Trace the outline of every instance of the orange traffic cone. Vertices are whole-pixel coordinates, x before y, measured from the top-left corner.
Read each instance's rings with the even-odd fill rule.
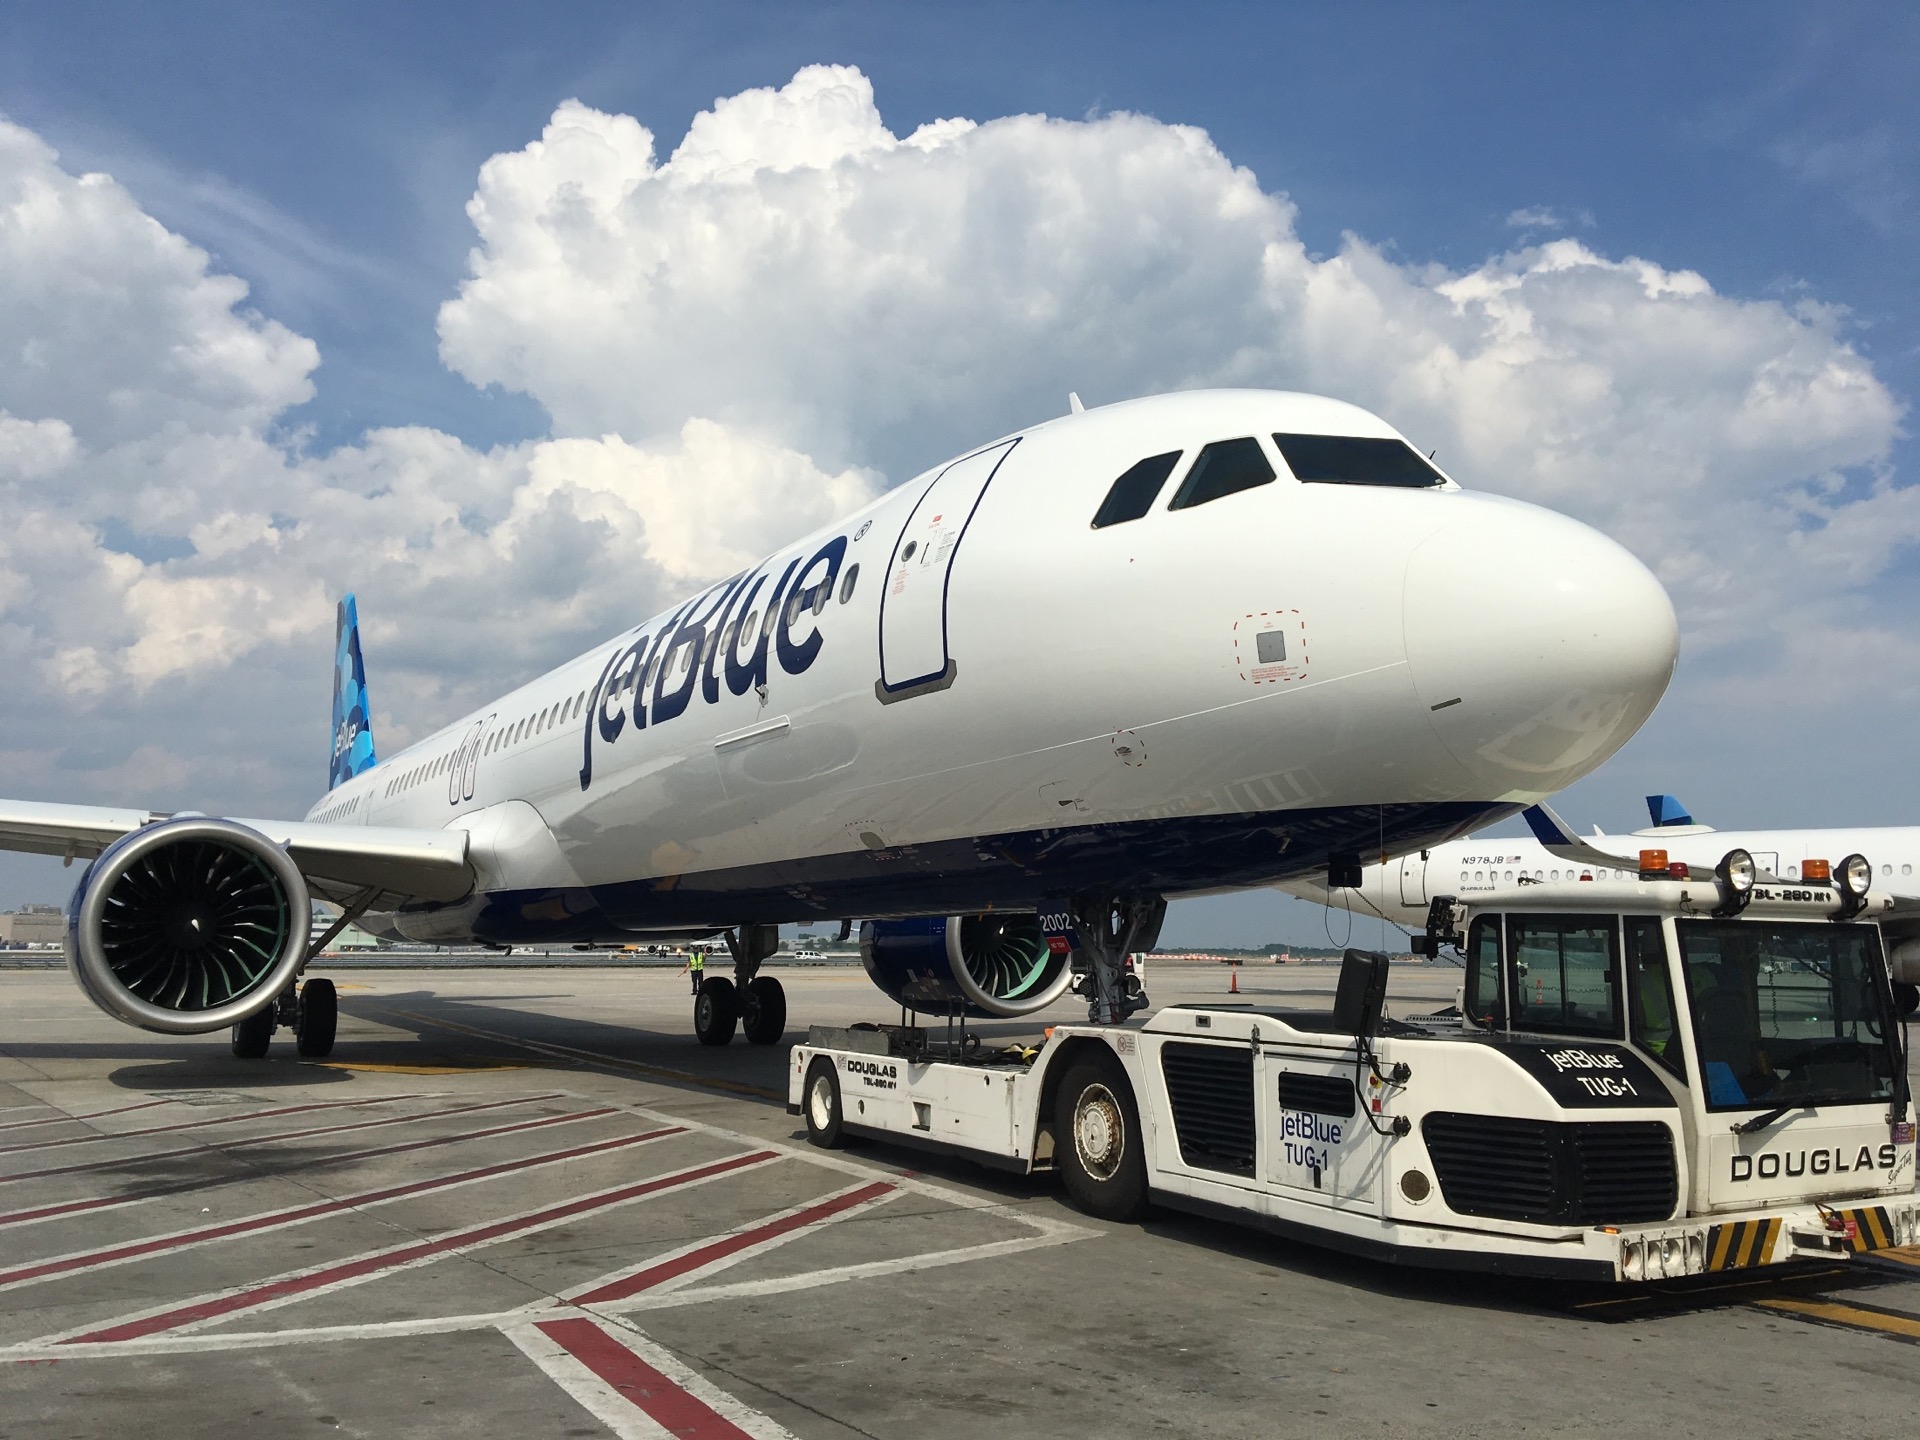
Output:
[[[1230,994],[1238,994],[1237,977],[1238,965],[1230,967]]]

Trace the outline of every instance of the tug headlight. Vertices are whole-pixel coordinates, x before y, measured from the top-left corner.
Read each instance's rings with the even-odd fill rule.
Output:
[[[1751,854],[1743,849],[1734,849],[1727,853],[1716,868],[1716,872],[1721,882],[1736,893],[1744,895],[1751,891],[1756,879],[1756,866]]]
[[[1842,896],[1841,917],[1848,918],[1860,912],[1865,906],[1873,875],[1871,863],[1863,856],[1856,853],[1848,856],[1839,863],[1836,876]]]
[[[1864,899],[1871,886],[1873,874],[1871,863],[1861,854],[1852,854],[1845,858],[1838,867],[1838,877],[1843,893],[1856,900]]]
[[[1715,876],[1723,900],[1716,913],[1725,916],[1739,913],[1749,902],[1756,879],[1757,871],[1751,854],[1744,849],[1736,848],[1726,853],[1715,868]]]

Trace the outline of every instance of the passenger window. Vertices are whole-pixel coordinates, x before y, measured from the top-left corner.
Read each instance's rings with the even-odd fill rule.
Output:
[[[1469,938],[1464,1010],[1468,1018],[1478,1024],[1500,1029],[1504,1026],[1505,1014],[1501,985],[1499,930],[1496,920],[1480,917],[1473,922]]]
[[[1429,488],[1443,483],[1443,477],[1413,448],[1397,438],[1369,438],[1276,433],[1273,440],[1296,478],[1305,483],[1333,483],[1415,488]]]
[[[1277,476],[1255,438],[1248,437],[1211,443],[1203,448],[1168,506],[1170,510],[1193,508],[1237,492],[1271,483]]]
[[[1183,453],[1178,450],[1140,460],[1115,480],[1091,522],[1091,528],[1101,528],[1138,519],[1146,514]]]
[[[1613,921],[1600,917],[1510,916],[1507,948],[1511,957],[1513,994],[1512,1027],[1517,1030],[1617,1038],[1621,1032],[1617,992],[1617,933]]]
[[[856,563],[848,567],[843,577],[840,589],[839,602],[843,605],[847,604],[853,595],[859,572],[859,565]]]
[[[1623,921],[1628,1003],[1631,1039],[1684,1084],[1686,1073],[1681,1041],[1674,1021],[1674,998],[1660,920],[1650,917],[1629,917]]]

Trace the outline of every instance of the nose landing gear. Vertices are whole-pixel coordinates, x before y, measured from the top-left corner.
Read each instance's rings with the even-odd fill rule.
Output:
[[[1089,1022],[1097,1024],[1119,1024],[1150,1004],[1139,976],[1129,972],[1128,957],[1132,952],[1150,950],[1157,942],[1166,909],[1165,899],[1156,895],[1120,895],[1104,897],[1076,897],[1069,906],[1078,948],[1074,956],[1075,990],[1089,998]]]

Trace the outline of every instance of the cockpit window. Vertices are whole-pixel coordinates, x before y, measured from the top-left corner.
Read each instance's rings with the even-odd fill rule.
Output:
[[[1141,460],[1124,472],[1112,485],[1091,523],[1095,529],[1138,519],[1145,515],[1183,453],[1177,450]]]
[[[1425,488],[1441,485],[1444,479],[1419,453],[1400,439],[1351,437],[1276,433],[1272,438],[1297,479],[1303,482]]]
[[[1248,437],[1214,442],[1203,448],[1168,506],[1170,510],[1192,508],[1241,491],[1271,483],[1277,476],[1255,438]]]

